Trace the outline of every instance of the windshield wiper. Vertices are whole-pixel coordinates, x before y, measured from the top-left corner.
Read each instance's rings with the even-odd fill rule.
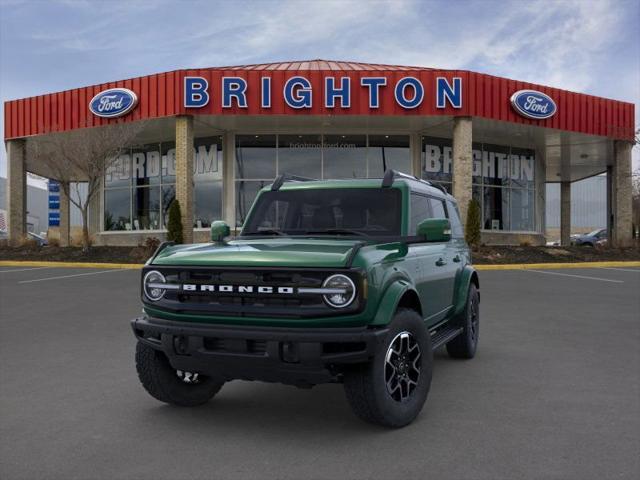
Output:
[[[266,229],[262,230],[251,232],[246,233],[245,235],[271,235],[286,236],[287,234],[279,230],[275,229]]]
[[[369,236],[365,233],[359,231],[348,229],[336,228],[331,229],[319,230],[307,231],[304,233],[309,234],[325,234],[346,235]]]

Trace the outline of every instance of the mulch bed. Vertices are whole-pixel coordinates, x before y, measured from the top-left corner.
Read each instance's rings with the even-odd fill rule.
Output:
[[[604,261],[640,261],[640,248],[636,247],[623,249],[607,248],[575,247],[563,247],[483,246],[472,252],[473,262],[477,264],[549,263]],[[80,247],[59,247],[53,246],[39,247],[30,245],[19,247],[0,246],[0,260],[50,261],[84,262],[107,263],[143,263],[153,254],[153,249],[141,246],[134,247],[96,246],[84,253]]]
[[[574,247],[551,247],[543,246],[539,247],[529,246],[483,246],[472,252],[473,264],[503,264],[526,263],[562,263],[608,261],[640,261],[640,248],[634,247],[621,249],[617,248],[597,248],[572,246]]]
[[[12,247],[4,246],[0,246],[0,260],[45,261],[77,262],[98,263],[143,263],[152,255],[153,251],[144,247],[95,246],[90,248],[88,252],[83,252],[81,247],[66,247],[46,246],[42,247],[32,246]]]

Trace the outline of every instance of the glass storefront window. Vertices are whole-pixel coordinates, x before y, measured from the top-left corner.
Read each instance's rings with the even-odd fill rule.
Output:
[[[389,168],[407,172],[411,171],[410,141],[408,135],[322,135],[318,134],[280,135],[236,135],[236,226],[241,226],[259,189],[268,184],[278,175],[284,173],[319,179],[362,178],[379,178],[383,176],[383,158]]]
[[[482,173],[482,169],[483,159],[486,153],[483,150],[483,145],[480,143],[473,143],[472,146],[472,183],[475,184],[481,185],[483,180]]]
[[[276,135],[236,135],[236,154],[235,177],[245,179],[245,178],[256,179],[273,179],[276,175]]]
[[[108,231],[121,230],[131,230],[130,208],[131,206],[131,188],[120,188],[118,189],[109,189],[105,190],[104,203],[104,230]]]
[[[161,179],[163,184],[175,183],[175,142],[163,142],[161,145]]]
[[[212,221],[219,220],[222,218],[222,181],[215,182],[197,183],[194,186],[194,214],[195,218],[194,223],[194,228],[207,228],[211,226]]]
[[[361,178],[367,178],[367,162],[366,135],[325,135],[323,145],[323,178],[328,179]]]
[[[479,202],[482,212],[482,229],[491,230],[535,231],[535,175],[536,161],[535,150],[473,142],[472,147],[472,196]],[[443,186],[450,192],[453,166],[451,140],[424,136],[422,140],[422,177]]]
[[[160,187],[139,187],[133,189],[133,213],[132,230],[155,230],[160,229]]]
[[[515,189],[511,189],[510,202],[510,229],[514,231],[531,231],[535,229],[534,210],[535,195],[533,190]]]
[[[526,188],[535,189],[534,177],[535,167],[535,151],[530,149],[512,148],[510,154],[510,186],[515,187]]]
[[[106,170],[105,179],[105,185],[107,188],[129,186],[131,183],[131,158],[130,151],[128,150],[119,155]]]
[[[105,177],[104,204],[104,230],[160,230],[166,227],[168,219],[168,209],[175,196],[175,143],[165,142],[134,147],[120,157]],[[216,136],[194,139],[194,227],[209,227],[212,220],[221,218],[222,204],[222,136]]]
[[[408,173],[412,171],[411,163],[410,140],[408,135],[369,135],[368,158],[368,178],[378,178],[384,176],[384,165],[386,164],[387,169],[392,169]]]
[[[222,180],[222,137],[218,136],[202,138],[195,140],[194,165],[194,182],[201,182]]]
[[[163,185],[161,189],[161,202],[162,210],[163,226],[166,226],[168,222],[168,213],[171,203],[175,198],[175,185]]]
[[[483,223],[483,228],[487,230],[509,230],[508,213],[508,207],[509,189],[498,187],[484,187],[483,192],[483,202],[484,208]]]
[[[482,174],[484,185],[507,186],[509,183],[509,160],[510,148],[504,146],[483,144]]]
[[[133,148],[131,152],[132,174],[133,186],[159,185],[161,178],[161,165],[160,144],[150,144]]]
[[[422,178],[437,183],[452,183],[452,153],[451,140],[431,137],[422,137]]]
[[[321,178],[322,174],[322,135],[278,135],[277,168],[278,174],[287,173],[312,178]]]

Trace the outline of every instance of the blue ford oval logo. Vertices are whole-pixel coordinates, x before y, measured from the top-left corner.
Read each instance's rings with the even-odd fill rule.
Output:
[[[89,104],[89,108],[94,115],[105,118],[113,118],[122,116],[128,113],[137,105],[138,99],[136,94],[131,90],[123,88],[112,88],[101,92],[92,98]]]
[[[511,97],[511,103],[514,109],[522,116],[533,119],[546,119],[552,117],[556,112],[557,108],[555,103],[552,98],[545,94],[534,90],[521,90],[515,92]]]

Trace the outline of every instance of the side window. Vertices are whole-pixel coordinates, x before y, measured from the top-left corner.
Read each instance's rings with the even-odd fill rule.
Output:
[[[464,238],[464,233],[459,214],[457,207],[453,202],[447,200],[447,206],[449,214],[449,218],[451,223],[452,237],[455,238]]]
[[[447,218],[444,202],[443,200],[434,198],[428,198],[431,205],[432,214],[433,218]]]
[[[417,225],[422,221],[430,217],[429,199],[426,197],[412,192],[411,197],[410,214],[409,231],[409,235],[415,235],[417,230]]]

